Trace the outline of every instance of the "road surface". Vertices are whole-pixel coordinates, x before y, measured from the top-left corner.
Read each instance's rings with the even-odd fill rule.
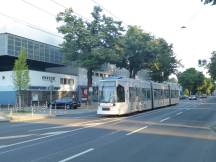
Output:
[[[177,105],[160,109],[134,114],[129,116],[117,117],[99,117],[93,112],[71,115],[67,115],[39,121],[22,123],[0,123],[0,162],[68,162],[72,161],[79,162],[216,162],[216,98],[211,96],[209,98],[195,101],[190,101],[186,100],[182,101]]]

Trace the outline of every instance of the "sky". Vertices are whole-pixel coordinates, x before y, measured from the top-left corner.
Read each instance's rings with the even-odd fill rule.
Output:
[[[91,19],[90,13],[95,5],[99,4],[106,9],[104,9],[104,14],[112,17],[116,20],[120,20],[126,25],[138,25],[146,32],[148,32],[157,37],[164,38],[168,43],[173,44],[174,53],[184,66],[184,68],[178,69],[181,71],[194,66],[198,70],[203,71],[207,71],[203,68],[198,67],[198,59],[209,59],[212,51],[216,50],[216,22],[214,21],[216,16],[216,6],[205,5],[199,0],[118,0],[41,0],[6,0],[1,2],[0,9],[0,32],[8,32],[43,42],[59,46],[62,41],[61,35],[57,32],[56,28],[59,24],[55,21],[55,15],[65,9],[64,7],[72,7],[75,12],[78,13],[87,19]],[[51,34],[46,33],[33,29],[35,27],[50,32]],[[187,27],[182,30],[181,26]],[[59,3],[60,5],[56,4],[55,2]]]

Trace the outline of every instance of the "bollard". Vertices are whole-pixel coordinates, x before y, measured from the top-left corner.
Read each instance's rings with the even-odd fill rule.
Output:
[[[50,112],[49,110],[49,114],[51,117],[51,111],[52,105],[50,105],[49,108]]]
[[[55,115],[57,112],[57,108],[56,110],[57,106],[56,108],[56,102],[55,104]]]
[[[31,107],[32,113],[32,117],[34,114],[34,109],[32,105]]]
[[[10,111],[10,116],[12,116],[13,115],[12,108],[11,106]]]
[[[64,114],[66,114],[66,103],[64,109],[64,111],[65,109]]]

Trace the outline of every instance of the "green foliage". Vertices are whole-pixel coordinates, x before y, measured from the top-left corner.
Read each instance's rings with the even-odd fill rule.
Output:
[[[205,94],[209,95],[214,91],[215,87],[215,85],[212,79],[206,78],[205,79],[203,83],[199,88],[198,86],[198,90],[201,94]]]
[[[174,83],[178,83],[177,79],[173,77],[173,78],[168,79],[168,82]]]
[[[189,96],[190,94],[189,90],[187,89],[184,90],[184,95]]]
[[[155,58],[155,54],[152,51],[152,42],[154,38],[148,33],[144,33],[142,29],[136,26],[129,26],[129,28],[124,36],[121,41],[122,41],[123,49],[124,49],[123,54],[119,62],[117,62],[117,66],[122,68],[123,67],[129,70],[130,74],[131,75],[129,76],[134,78],[137,72],[142,69],[146,68],[150,68],[151,64]]]
[[[126,33],[124,37],[122,37],[123,53],[122,57],[118,63],[117,61],[117,66],[122,68],[123,67],[129,70],[130,74],[130,77],[134,78],[138,71],[144,69],[149,69],[151,72],[151,76],[154,81],[161,81],[168,80],[168,77],[170,74],[175,72],[177,67],[178,63],[175,57],[172,49],[172,45],[168,45],[168,43],[163,39],[156,39],[151,35],[149,33],[145,33],[142,29],[136,26],[129,26],[129,28]]]
[[[20,91],[25,90],[28,88],[29,80],[30,82],[29,76],[29,72],[28,67],[26,61],[26,56],[27,58],[26,51],[22,49],[20,52],[18,59],[16,60],[14,65],[13,72],[13,79],[14,85],[16,89],[16,90],[20,92]]]
[[[179,61],[177,61],[176,57],[174,54],[172,45],[170,45],[163,39],[159,38],[154,40],[154,45],[153,52],[155,53],[156,57],[156,58],[152,67],[151,65],[150,71],[151,69],[151,74],[152,80],[161,82],[166,81],[167,81],[169,76],[177,72],[177,68],[179,64]]]
[[[188,89],[191,95],[192,94],[196,94],[198,90],[198,86],[199,88],[204,82],[205,77],[204,76],[201,72],[198,71],[194,68],[191,68],[187,69],[183,72],[179,74],[178,75],[178,79],[180,84],[183,88],[184,89]]]
[[[121,26],[121,22],[115,21],[110,17],[101,14],[102,10],[101,8],[96,6],[91,14],[92,16],[92,22],[86,22],[80,18],[75,16],[72,9],[67,9],[63,12],[59,13],[57,17],[57,21],[63,23],[59,28],[58,26],[58,31],[64,35],[64,41],[62,45],[63,51],[66,55],[65,59],[69,62],[73,61],[82,67],[86,68],[88,71],[88,82],[90,87],[92,80],[92,71],[98,68],[105,63],[109,62],[111,63],[117,60],[122,50],[119,41],[123,27]]]
[[[211,60],[209,64],[208,65],[208,71],[211,76],[212,79],[215,80],[216,80],[216,51],[214,51],[213,50],[212,55],[210,59]]]
[[[216,0],[200,0],[205,3],[203,4],[209,4],[209,3],[213,5],[216,5]]]

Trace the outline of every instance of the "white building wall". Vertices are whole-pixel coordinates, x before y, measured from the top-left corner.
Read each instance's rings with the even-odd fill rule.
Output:
[[[30,77],[30,81],[29,86],[34,86],[47,87],[52,86],[56,87],[60,87],[59,91],[75,91],[77,87],[78,80],[77,76],[67,75],[54,73],[37,71],[30,70],[29,73]],[[14,91],[15,89],[13,83],[13,76],[12,78],[13,72],[11,71],[8,71],[4,72],[0,72],[0,91]],[[62,78],[73,79],[74,81],[75,82],[71,85],[68,85],[60,84],[60,79]]]
[[[0,72],[0,91],[13,91],[15,90],[13,84],[12,73],[11,71],[8,71],[4,72]]]

